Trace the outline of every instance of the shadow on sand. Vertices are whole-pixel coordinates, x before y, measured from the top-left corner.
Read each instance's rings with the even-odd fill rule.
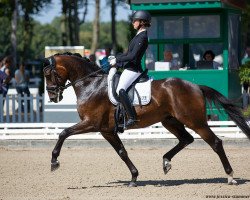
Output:
[[[138,187],[147,186],[149,185],[157,187],[176,186],[188,184],[226,184],[227,182],[227,178],[212,178],[210,179],[193,179],[173,180],[148,180],[138,181],[136,182]],[[102,185],[85,187],[81,187],[75,186],[77,187],[69,187],[66,189],[78,190],[94,188],[114,188],[128,186],[130,182],[128,181],[124,181],[118,180],[114,182],[108,182],[107,185]],[[250,180],[246,179],[235,178],[235,179],[238,183],[238,185],[241,185],[250,182]]]
[[[138,186],[145,186],[149,185],[158,187],[169,186],[177,186],[187,184],[220,184],[227,183],[227,178],[212,178],[210,179],[192,179],[174,180],[145,180],[140,181],[140,180],[136,182]],[[238,183],[238,185],[244,184],[248,182],[250,182],[250,180],[245,179],[235,178],[235,179]],[[128,185],[129,183],[128,181],[124,181],[118,180],[119,181],[107,183],[110,184],[119,184]]]

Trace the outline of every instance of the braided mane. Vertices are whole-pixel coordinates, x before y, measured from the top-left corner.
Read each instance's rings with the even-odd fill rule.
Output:
[[[69,56],[74,56],[80,58],[85,62],[86,62],[93,67],[98,67],[99,69],[99,66],[95,63],[91,62],[89,58],[85,57],[82,57],[80,53],[73,53],[69,52],[66,52],[62,53],[57,53],[53,55],[56,56],[64,55]]]

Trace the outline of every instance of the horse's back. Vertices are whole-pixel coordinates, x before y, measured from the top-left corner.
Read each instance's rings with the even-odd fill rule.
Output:
[[[177,94],[180,93],[182,94],[188,92],[192,92],[190,93],[191,97],[193,93],[193,95],[201,95],[202,93],[198,85],[182,79],[173,77],[174,78],[169,78],[157,80],[154,80],[152,83],[152,89],[154,89],[159,90],[160,88],[165,89],[169,92]]]
[[[188,81],[178,78],[166,78],[168,79],[154,80],[152,83],[152,104],[159,106],[163,111],[163,109],[172,116],[176,118],[181,121],[188,119],[187,116],[191,118],[195,116],[196,119],[202,119],[202,122],[205,118],[205,99],[202,92],[199,87],[199,86]]]

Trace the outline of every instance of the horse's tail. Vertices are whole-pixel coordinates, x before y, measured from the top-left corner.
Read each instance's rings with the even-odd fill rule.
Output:
[[[218,110],[220,110],[221,106],[225,109],[226,112],[229,116],[244,133],[250,140],[250,128],[247,121],[244,117],[239,107],[237,106],[224,96],[220,93],[212,88],[205,86],[199,85],[199,87],[203,93],[204,97],[205,97],[211,106],[212,101],[213,102]]]

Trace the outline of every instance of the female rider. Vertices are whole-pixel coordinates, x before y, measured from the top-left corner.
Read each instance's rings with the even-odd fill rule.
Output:
[[[150,26],[151,19],[151,15],[146,11],[136,11],[133,15],[133,19],[132,23],[134,28],[137,32],[136,36],[130,41],[127,52],[123,54],[117,55],[117,57],[110,57],[109,61],[111,66],[115,66],[115,64],[123,63],[121,65],[125,68],[120,77],[119,83],[116,91],[119,96],[119,100],[123,105],[125,109],[128,116],[128,120],[126,124],[126,127],[134,125],[136,120],[136,113],[134,107],[133,107],[126,91],[133,82],[140,76],[143,71],[141,64],[141,60],[148,46],[148,38],[146,28]],[[110,73],[114,73],[115,68],[111,68]]]

